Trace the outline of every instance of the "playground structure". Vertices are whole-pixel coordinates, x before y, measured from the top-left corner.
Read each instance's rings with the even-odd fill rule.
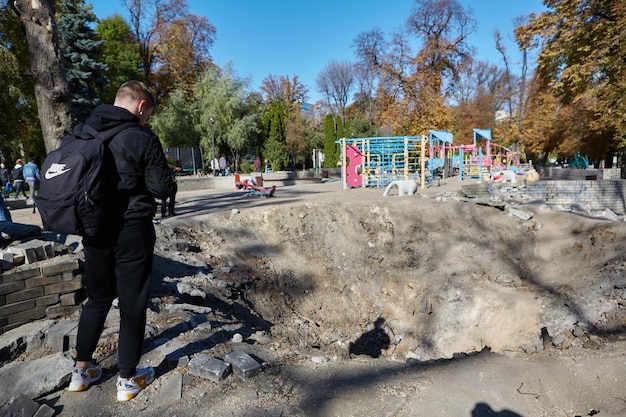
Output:
[[[370,187],[385,188],[391,181],[414,179],[419,183],[422,189],[433,185],[435,178],[445,178],[458,175],[460,180],[467,178],[483,178],[499,171],[508,170],[514,171],[519,175],[523,175],[524,170],[516,153],[505,147],[491,142],[491,129],[473,129],[474,140],[472,145],[453,145],[453,135],[445,131],[430,131],[428,136],[379,137],[375,138],[344,138],[337,142],[341,144],[341,161],[343,188]]]
[[[246,191],[246,195],[258,197],[263,196],[268,198],[273,196],[276,189],[275,185],[271,187],[267,188],[262,187],[257,185],[253,179],[244,178],[242,180],[239,174],[235,174],[235,187],[240,190]]]
[[[589,165],[589,163],[587,157],[583,156],[580,155],[580,152],[577,152],[576,156],[569,159],[568,164],[570,168],[582,169],[586,169]]]

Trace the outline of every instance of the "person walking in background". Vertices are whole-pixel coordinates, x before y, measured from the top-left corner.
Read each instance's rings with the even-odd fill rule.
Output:
[[[216,156],[215,158],[213,158],[210,165],[211,165],[211,169],[213,174],[213,176],[218,176],[220,172],[219,166],[219,162]]]
[[[20,192],[25,198],[27,197],[23,189],[24,178],[23,173],[23,167],[21,159],[17,159],[16,163],[12,171],[13,183],[13,187],[15,191],[15,198],[19,198]]]
[[[262,163],[259,157],[257,156],[254,161],[253,164],[256,172],[260,172],[261,170]]]
[[[177,167],[172,157],[171,153],[167,152],[166,155],[166,159],[171,173],[172,179],[174,183],[174,189],[172,194],[168,195],[165,199],[161,201],[161,217],[164,218],[169,214],[169,216],[175,216],[176,214],[174,210],[177,190],[176,174],[180,169],[180,167]]]
[[[11,184],[10,180],[9,171],[6,167],[5,163],[3,162],[1,163],[0,164],[0,179],[1,193],[3,197],[7,197],[9,192],[10,192],[10,184]]]
[[[223,177],[226,174],[227,162],[224,154],[222,154],[219,160],[219,167],[220,173]]]
[[[105,154],[104,169],[116,182],[116,188],[111,197],[113,207],[108,214],[107,224],[96,236],[83,236],[85,264],[85,285],[88,298],[82,310],[79,321],[76,348],[75,366],[70,381],[69,391],[83,391],[102,377],[102,369],[92,360],[113,300],[118,296],[120,313],[120,326],[118,342],[118,356],[117,401],[129,401],[154,380],[155,373],[153,367],[137,368],[141,357],[146,321],[146,314],[156,237],[152,219],[156,208],[155,199],[164,199],[173,192],[174,187],[170,171],[159,139],[154,132],[144,126],[148,118],[156,108],[156,100],[145,84],[139,81],[128,81],[119,87],[113,105],[104,104],[96,107],[85,123],[100,133],[128,122],[136,123],[109,140]]]
[[[29,161],[23,168],[23,174],[24,180],[28,183],[29,187],[29,196],[32,201],[35,196],[35,192],[38,188],[38,186],[40,179],[40,172],[34,157],[30,157]]]

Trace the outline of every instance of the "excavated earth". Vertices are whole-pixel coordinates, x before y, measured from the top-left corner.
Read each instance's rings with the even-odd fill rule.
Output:
[[[158,367],[158,380],[127,405],[115,403],[114,392],[117,312],[113,310],[98,353],[106,368],[104,381],[84,393],[55,392],[43,399],[62,415],[119,416],[465,416],[478,417],[626,415],[626,350],[625,337],[626,271],[625,248],[626,224],[623,220],[576,213],[520,199],[502,204],[478,204],[463,197],[459,180],[450,179],[441,186],[419,191],[416,196],[382,196],[382,190],[342,190],[338,181],[278,188],[275,198],[256,198],[237,191],[209,190],[179,193],[178,216],[161,220],[156,226],[155,278],[148,317],[145,363]],[[219,358],[234,350],[244,350],[264,365],[262,373],[245,381],[231,376],[217,383],[190,374],[184,359],[203,353]],[[182,394],[170,402],[167,381],[182,375]]]

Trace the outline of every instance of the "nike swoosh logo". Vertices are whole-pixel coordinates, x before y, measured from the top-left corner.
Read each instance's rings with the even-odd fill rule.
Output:
[[[48,180],[63,174],[71,170],[69,169],[71,168],[65,168],[65,164],[60,166],[57,164],[58,165],[54,165],[47,170],[44,175],[44,178]]]

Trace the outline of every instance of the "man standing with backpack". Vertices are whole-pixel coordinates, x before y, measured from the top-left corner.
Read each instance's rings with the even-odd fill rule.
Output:
[[[120,330],[118,342],[118,362],[117,401],[126,401],[133,398],[154,379],[154,368],[137,368],[142,350],[154,247],[156,239],[152,219],[155,209],[155,198],[163,199],[173,192],[174,186],[162,147],[158,138],[150,129],[144,126],[148,118],[156,108],[155,97],[141,81],[128,81],[119,88],[113,105],[99,105],[86,120],[86,124],[98,132],[109,131],[122,124],[130,122],[136,123],[118,133],[107,144],[103,166],[115,184],[111,198],[113,205],[106,218],[107,226],[102,228],[93,236],[83,236],[85,258],[86,288],[88,299],[82,310],[77,336],[75,366],[68,391],[83,391],[102,377],[102,369],[94,362],[92,357],[103,329],[106,317],[115,297],[119,296]]]

